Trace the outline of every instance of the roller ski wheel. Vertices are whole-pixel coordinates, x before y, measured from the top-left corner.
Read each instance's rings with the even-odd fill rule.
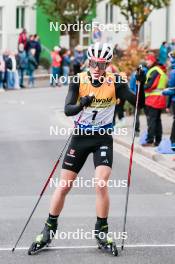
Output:
[[[111,249],[113,256],[118,256],[118,250],[115,242],[113,242],[111,248]]]
[[[36,242],[33,242],[28,251],[28,255],[34,255],[40,252],[45,248],[49,246],[49,242],[48,244],[40,244]]]
[[[32,255],[36,254],[41,251],[45,248],[48,247],[51,242],[53,237],[56,232],[57,227],[52,228],[48,223],[46,223],[44,228],[42,232],[37,236],[35,240],[32,244],[28,250],[28,255]],[[50,233],[52,230],[52,234]]]
[[[118,256],[118,252],[117,248],[116,243],[111,240],[103,241],[97,240],[98,249],[99,249],[103,251],[108,253],[112,253],[113,256]]]

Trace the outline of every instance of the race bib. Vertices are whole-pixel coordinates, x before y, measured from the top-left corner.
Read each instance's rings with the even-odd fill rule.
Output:
[[[115,105],[113,105],[108,108],[93,108],[89,107],[83,110],[83,114],[81,111],[77,116],[76,114],[74,121],[77,122],[78,120],[78,124],[76,124],[82,128],[101,128],[108,125],[111,125],[113,121],[113,118],[115,109]],[[81,118],[80,116],[81,114]]]

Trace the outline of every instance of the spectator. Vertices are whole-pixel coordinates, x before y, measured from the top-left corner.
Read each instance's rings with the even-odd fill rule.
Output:
[[[35,57],[35,51],[36,53],[35,49],[30,49],[30,51],[28,57],[28,67],[29,83],[29,87],[32,88],[34,87],[34,72],[36,69],[38,65],[36,60]]]
[[[74,60],[73,65],[74,71],[74,75],[76,75],[76,74],[81,72],[81,68],[83,64],[85,59],[84,56],[83,47],[80,45],[79,45],[75,48],[74,53]]]
[[[147,142],[141,146],[157,146],[160,144],[162,137],[162,130],[161,113],[164,108],[166,108],[166,101],[165,96],[162,95],[162,90],[166,87],[167,83],[167,76],[165,72],[165,67],[156,63],[156,59],[154,55],[149,54],[146,58],[147,65],[149,69],[146,76],[145,89],[145,98],[146,96],[145,105],[146,105],[145,109],[146,117],[147,117],[148,131],[146,141]]]
[[[113,54],[114,52],[114,57],[118,58],[122,58],[123,54],[123,51],[120,49],[118,44],[115,44]]]
[[[24,49],[24,45],[22,43],[19,45],[18,52],[18,66],[19,80],[19,84],[21,88],[25,88],[24,85],[24,74],[27,69],[28,59],[26,52]]]
[[[0,55],[0,92],[4,91],[3,86],[4,75],[5,69],[5,63],[2,55]]]
[[[115,126],[119,128],[120,126],[120,128],[125,126],[126,124],[125,119],[124,108],[125,100],[120,100],[120,103],[118,104],[116,104],[115,109],[113,121],[113,126]],[[118,120],[119,120],[116,124],[116,117],[118,114]]]
[[[26,48],[26,52],[29,53],[31,49],[36,49],[36,43],[34,39],[34,35],[30,35],[28,40],[27,41]]]
[[[85,71],[89,70],[89,60],[87,56],[87,50],[84,50],[84,55],[83,64],[81,65],[80,70],[81,72],[85,72]]]
[[[14,85],[15,89],[20,89],[19,82],[19,71],[18,73],[19,66],[19,62],[18,51],[14,52],[14,54],[16,62],[15,78],[15,87]]]
[[[136,75],[136,74],[135,70],[131,75],[130,82],[130,86],[129,86],[131,91],[135,94],[137,93]],[[138,136],[140,135],[140,118],[139,120],[140,112],[140,108],[138,107],[136,119],[136,124],[135,131],[136,131],[135,135]],[[145,73],[146,74],[147,74],[148,68],[147,69],[146,64],[145,62],[141,62],[140,65],[142,65],[142,69]]]
[[[3,86],[3,82],[5,70],[5,63],[2,55],[0,55],[0,92],[4,91]]]
[[[86,59],[85,60],[80,69],[82,73],[83,72],[90,70],[89,69],[89,62],[88,58]]]
[[[113,121],[113,126],[116,126],[118,128],[125,127],[126,125],[125,114],[124,110],[125,100],[120,100],[119,104],[117,101],[115,108],[114,116]],[[120,75],[122,78],[122,80],[127,79],[127,76],[125,72],[121,72],[119,73],[119,71],[115,65],[112,64],[111,63],[107,69],[107,71],[113,72],[114,74],[120,74]],[[116,123],[116,117],[118,114],[118,120]]]
[[[54,49],[55,50],[51,52],[52,64],[51,63],[52,69],[52,79],[51,86],[54,86],[56,82],[59,86],[59,79],[61,75],[61,67],[62,59],[60,55],[60,53],[61,49],[57,46],[55,46]]]
[[[93,43],[100,42],[102,38],[102,33],[100,29],[99,30],[99,25],[96,24],[93,30],[92,35],[92,39]]]
[[[16,89],[14,88],[18,89],[19,87],[19,81],[17,69],[17,58],[15,53],[14,52],[10,52],[10,54],[6,62],[7,72],[7,88],[10,89]]]
[[[7,86],[7,63],[9,56],[10,53],[7,49],[3,54],[3,59],[5,63],[5,69],[3,81],[3,86],[6,90]]]
[[[36,33],[34,36],[34,45],[33,49],[34,47],[36,51],[35,56],[35,58],[37,62],[38,66],[39,65],[40,55],[42,50],[40,42],[39,37]]]
[[[18,45],[21,44],[25,45],[24,46],[24,49],[26,49],[27,43],[27,33],[26,29],[23,29],[21,33],[19,34],[18,41]]]
[[[174,152],[175,150],[175,49],[174,51],[170,53],[171,70],[170,71],[169,75],[168,86],[169,88],[163,91],[163,95],[168,96],[169,96],[169,98],[167,106],[167,112],[170,112],[170,107],[172,103],[173,117],[173,123],[171,133],[170,139],[171,141],[171,147]]]
[[[160,47],[158,60],[160,64],[165,65],[167,61],[168,57],[168,45],[166,41],[162,43],[161,47]]]
[[[64,85],[67,85],[68,83],[68,78],[70,70],[70,65],[71,61],[70,57],[71,53],[70,50],[66,50],[64,54],[63,55],[62,67],[63,69],[63,75],[65,78]]]
[[[172,41],[169,46],[169,52],[174,51],[175,49],[175,38],[173,38]]]

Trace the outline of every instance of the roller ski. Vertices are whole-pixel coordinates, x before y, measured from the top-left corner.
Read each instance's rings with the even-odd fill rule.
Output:
[[[46,221],[44,228],[42,232],[38,235],[37,236],[35,240],[30,247],[28,251],[28,255],[33,255],[39,252],[43,249],[47,247],[48,247],[52,240],[55,234],[57,229],[57,225],[52,225],[47,222]]]
[[[116,244],[112,239],[109,239],[107,231],[108,227],[107,224],[106,226],[102,226],[100,230],[96,231],[95,237],[97,242],[98,249],[102,250],[103,251],[108,253],[112,253],[113,256],[118,256],[118,252]]]

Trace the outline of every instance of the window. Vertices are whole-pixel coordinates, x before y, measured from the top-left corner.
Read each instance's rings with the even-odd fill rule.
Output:
[[[3,10],[1,6],[0,8],[0,31],[2,31],[2,24],[3,18],[2,20]]]
[[[106,7],[106,25],[108,22],[108,10],[109,4],[107,2]]]
[[[110,4],[110,23],[113,23],[113,5]]]
[[[16,27],[17,29],[24,28],[25,26],[25,7],[17,7],[16,10]]]
[[[113,23],[113,5],[112,5],[109,3],[108,2],[105,6],[105,11],[106,17],[105,15],[106,19],[106,24],[111,23]]]

